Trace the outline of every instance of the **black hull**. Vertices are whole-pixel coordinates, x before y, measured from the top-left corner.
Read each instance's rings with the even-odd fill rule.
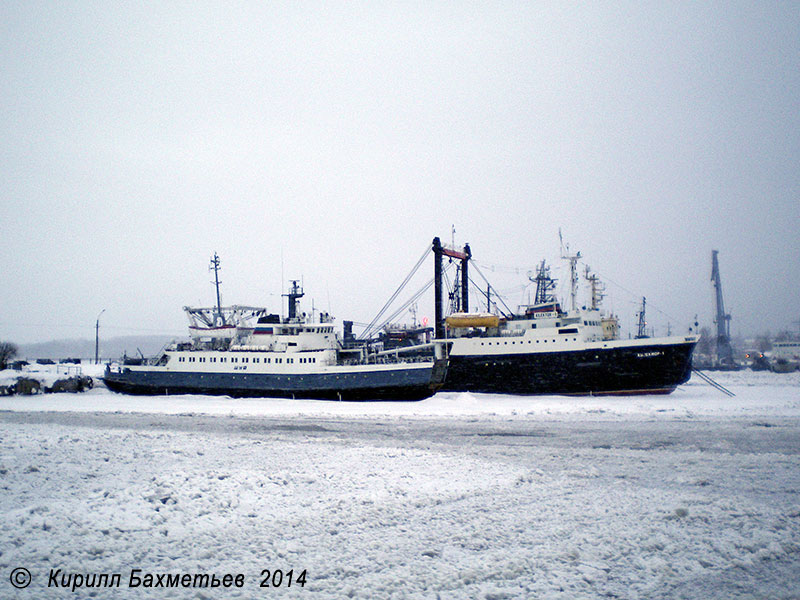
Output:
[[[417,401],[430,397],[439,390],[443,378],[444,362],[439,361],[429,369],[415,369],[335,374],[273,375],[222,373],[195,373],[124,369],[120,372],[106,371],[103,380],[106,386],[114,392],[139,395],[170,395],[187,394],[216,395],[236,397],[264,397],[352,401]]]
[[[687,381],[691,374],[691,358],[695,343],[691,342],[665,345],[641,345],[571,351],[490,355],[451,356],[443,390],[528,395],[606,395],[669,394],[679,385]]]

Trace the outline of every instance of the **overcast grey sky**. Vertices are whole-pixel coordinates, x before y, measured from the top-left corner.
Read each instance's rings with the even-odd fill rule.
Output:
[[[517,305],[526,271],[543,258],[558,258],[558,231],[609,284],[607,305],[631,325],[637,296],[647,296],[652,324],[683,332],[696,315],[708,326],[712,319],[711,250],[719,249],[724,291],[734,335],[799,327],[800,253],[800,3],[794,2],[489,2],[186,2],[8,2],[0,4],[0,87],[2,268],[0,337],[21,343],[92,335],[99,311],[104,335],[186,331],[182,306],[214,303],[207,261],[216,250],[222,258],[223,302],[280,307],[281,280],[302,277],[309,301],[343,319],[367,322],[375,315],[435,236],[470,244],[482,271]]]

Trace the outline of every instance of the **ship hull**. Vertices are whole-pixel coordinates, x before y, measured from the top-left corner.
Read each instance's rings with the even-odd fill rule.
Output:
[[[114,392],[143,395],[164,395],[187,394],[220,395],[235,397],[268,397],[354,401],[415,401],[430,397],[441,387],[446,366],[443,360],[421,366],[378,370],[334,370],[322,373],[282,374],[189,372],[163,370],[156,367],[135,369],[123,368],[119,372],[107,370],[103,378],[105,385]]]
[[[644,345],[638,339],[636,345],[587,348],[581,350],[482,355],[462,355],[451,353],[447,374],[443,390],[528,395],[608,395],[669,394],[679,385],[687,381],[691,374],[691,358],[695,341],[684,343]]]

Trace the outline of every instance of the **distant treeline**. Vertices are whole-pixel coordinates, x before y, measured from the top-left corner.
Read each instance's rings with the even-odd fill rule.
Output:
[[[43,359],[52,359],[57,362],[64,358],[78,358],[84,360],[93,360],[95,356],[95,341],[83,339],[69,339],[65,340],[56,340],[32,344],[19,344],[17,358],[30,360]],[[125,354],[129,356],[138,356],[140,351],[146,357],[154,355],[174,338],[169,336],[150,335],[146,336],[123,336],[99,340],[99,357],[104,360],[119,358]]]

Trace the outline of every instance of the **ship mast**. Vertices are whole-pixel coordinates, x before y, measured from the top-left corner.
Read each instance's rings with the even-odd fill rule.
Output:
[[[576,301],[577,297],[578,279],[576,264],[581,257],[580,251],[573,255],[569,255],[569,244],[564,245],[560,229],[559,230],[559,238],[561,246],[561,258],[569,261],[570,265],[571,297],[571,310],[575,312],[577,303]]]
[[[297,318],[298,300],[304,296],[304,293],[302,287],[298,286],[298,280],[291,280],[292,287],[288,294],[283,294],[283,296],[288,297],[288,319],[290,322]]]
[[[638,330],[636,338],[639,339],[647,337],[646,332],[646,299],[644,296],[642,299],[642,304],[640,312],[638,314]]]
[[[220,288],[220,283],[218,274],[220,267],[220,259],[215,251],[213,258],[212,257],[209,269],[214,271],[215,279],[215,284],[217,304],[217,313],[215,319],[215,324],[219,326],[226,324],[221,305]]]
[[[589,266],[586,264],[585,271],[585,279],[590,283],[591,297],[591,307],[594,311],[598,309],[602,300],[605,296],[605,286],[600,281],[596,274],[591,274]]]
[[[529,277],[529,280],[536,283],[536,290],[535,294],[534,305],[540,305],[555,301],[552,292],[555,288],[557,282],[550,275],[550,267],[546,265],[545,259],[541,263],[537,268],[536,277]]]

